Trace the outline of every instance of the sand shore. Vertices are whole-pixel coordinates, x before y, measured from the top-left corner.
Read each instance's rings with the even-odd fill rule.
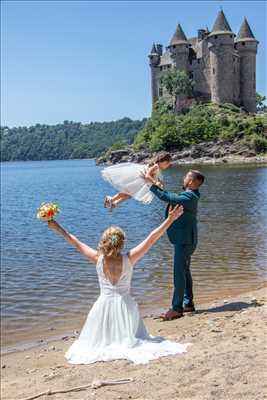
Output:
[[[198,306],[197,312],[189,314],[178,320],[163,323],[151,316],[145,317],[145,324],[152,334],[164,336],[183,343],[190,342],[191,346],[186,354],[164,357],[145,365],[135,365],[123,360],[106,363],[98,363],[90,365],[71,365],[64,359],[64,354],[74,339],[70,337],[47,343],[27,350],[6,354],[1,357],[2,393],[1,400],[17,400],[26,398],[48,390],[58,390],[87,385],[96,379],[105,380],[111,379],[132,378],[132,382],[123,385],[105,386],[97,389],[89,388],[83,391],[41,396],[41,400],[85,400],[89,399],[110,400],[116,399],[169,400],[242,400],[261,400],[267,398],[267,361],[265,353],[266,347],[266,289],[260,289],[252,292]]]

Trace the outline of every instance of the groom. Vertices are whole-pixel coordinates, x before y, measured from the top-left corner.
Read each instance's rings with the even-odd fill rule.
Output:
[[[184,316],[182,312],[190,312],[195,311],[193,300],[193,291],[192,278],[190,268],[191,257],[197,246],[197,210],[198,202],[200,197],[199,188],[204,181],[204,176],[198,170],[190,170],[185,176],[183,180],[183,190],[179,195],[175,193],[163,190],[153,183],[150,189],[159,199],[168,203],[166,211],[166,217],[168,214],[170,206],[174,206],[178,204],[183,206],[184,210],[184,214],[171,225],[167,231],[168,237],[174,248],[174,290],[172,302],[172,307],[163,317],[164,320],[170,320]],[[148,176],[144,178],[150,180]]]

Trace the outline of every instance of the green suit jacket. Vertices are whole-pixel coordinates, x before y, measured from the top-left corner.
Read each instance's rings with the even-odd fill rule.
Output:
[[[194,248],[197,244],[198,237],[197,226],[197,208],[200,195],[199,190],[191,191],[182,191],[179,195],[175,193],[166,191],[161,189],[155,185],[152,185],[150,189],[159,199],[168,203],[166,211],[166,217],[167,217],[170,205],[174,206],[179,204],[184,206],[184,214],[179,218],[168,228],[167,232],[169,240],[173,244],[183,244],[192,245]]]

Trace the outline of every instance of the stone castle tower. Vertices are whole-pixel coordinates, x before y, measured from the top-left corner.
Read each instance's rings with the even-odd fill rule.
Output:
[[[227,20],[222,10],[218,14],[211,32],[207,29],[199,29],[197,37],[187,39],[180,24],[179,23],[169,45],[163,53],[163,46],[159,44],[153,46],[149,56],[151,72],[152,92],[152,100],[153,106],[159,98],[168,96],[164,87],[161,86],[160,79],[161,73],[169,68],[175,68],[186,71],[190,77],[195,81],[194,94],[193,100],[202,101],[211,101],[215,103],[231,103],[242,107],[249,112],[256,112],[256,57],[258,41],[256,40],[245,17],[237,36],[233,33]],[[189,103],[191,99],[187,99]]]

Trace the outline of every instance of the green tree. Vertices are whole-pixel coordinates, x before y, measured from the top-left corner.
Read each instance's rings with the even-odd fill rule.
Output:
[[[155,106],[153,110],[153,112],[155,112],[159,115],[163,115],[168,113],[173,112],[173,106],[169,99],[164,98],[160,98],[155,104]]]
[[[160,78],[160,82],[163,87],[167,90],[168,94],[172,97],[173,101],[173,111],[175,109],[177,98],[182,95],[188,96],[192,96],[195,83],[188,75],[185,71],[181,71],[174,68],[171,68],[161,74]]]
[[[256,108],[259,113],[259,111],[263,112],[267,111],[267,107],[265,103],[266,97],[267,96],[262,96],[258,93],[256,93]]]

